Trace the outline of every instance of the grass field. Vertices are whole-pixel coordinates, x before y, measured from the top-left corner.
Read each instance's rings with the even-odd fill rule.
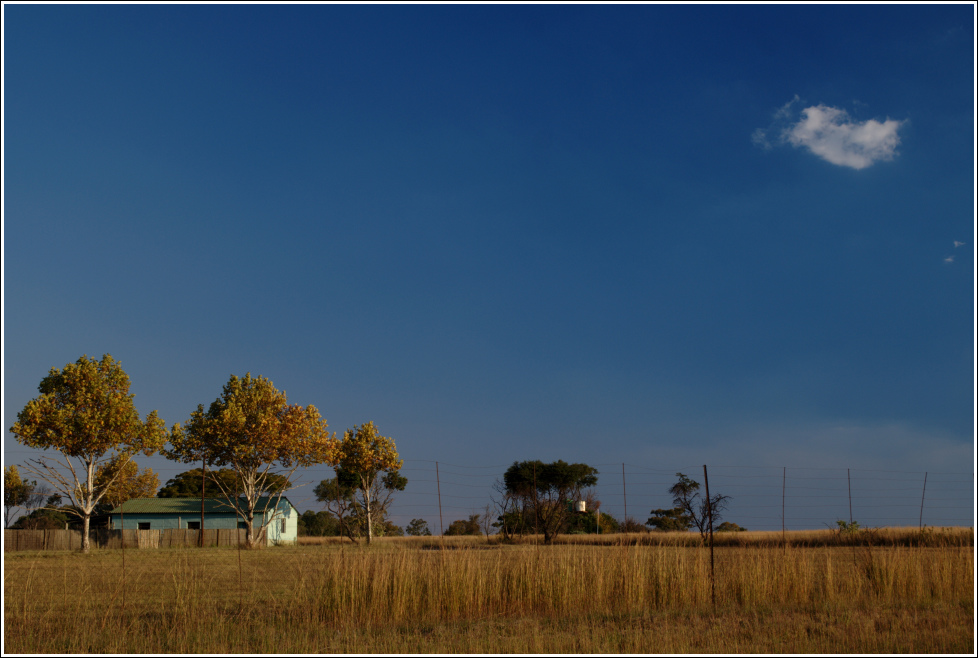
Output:
[[[369,547],[327,540],[251,551],[224,549],[98,550],[87,556],[76,553],[6,553],[4,581],[5,653],[223,653],[400,653],[552,653],[742,652],[747,653],[974,653],[974,546],[972,529],[920,533],[914,528],[843,537],[828,532],[788,533],[783,547],[780,533],[739,533],[724,538],[715,551],[715,591],[710,582],[710,552],[685,535],[625,535],[570,537],[558,545],[507,545],[473,537],[384,539]]]

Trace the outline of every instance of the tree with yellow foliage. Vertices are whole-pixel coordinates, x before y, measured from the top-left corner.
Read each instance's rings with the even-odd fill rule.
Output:
[[[137,451],[149,456],[163,447],[166,437],[165,425],[154,410],[142,421],[133,403],[134,395],[129,393],[130,380],[117,361],[107,354],[99,362],[84,355],[73,364],[69,363],[61,370],[52,368],[39,385],[40,396],[29,401],[10,430],[21,444],[37,449],[58,452],[60,457],[48,454],[27,462],[22,468],[47,483],[70,504],[65,510],[83,519],[82,552],[90,550],[89,531],[91,515],[110,489],[120,473],[98,480],[96,476],[100,468],[115,459],[118,466],[124,466]]]
[[[4,468],[4,497],[5,529],[10,527],[13,511],[19,507],[23,507],[29,498],[34,488],[35,483],[23,481],[16,466],[12,465]]]
[[[373,422],[369,421],[362,425],[346,430],[330,464],[336,471],[335,485],[328,487],[334,481],[324,481],[317,489],[317,494],[323,502],[327,491],[333,491],[349,496],[354,509],[359,508],[365,517],[368,545],[373,538],[374,516],[385,511],[394,491],[403,491],[408,481],[398,471],[404,463],[399,458],[394,441],[390,438],[381,436]],[[378,499],[378,495],[385,496]]]
[[[102,500],[102,504],[106,512],[116,507],[131,499],[154,497],[160,486],[158,474],[148,467],[140,469],[137,463],[126,455],[118,455],[103,466],[99,468],[96,474],[96,485],[102,487],[107,482],[112,482],[105,487],[105,494]]]
[[[288,403],[285,392],[278,391],[270,380],[261,376],[254,378],[248,373],[242,378],[232,375],[223,389],[222,396],[213,402],[207,411],[200,404],[183,427],[175,424],[170,433],[170,448],[162,451],[167,457],[187,463],[203,461],[211,466],[232,468],[238,477],[232,490],[226,481],[209,473],[211,480],[221,490],[227,505],[235,510],[246,526],[246,543],[249,548],[254,546],[273,517],[265,513],[276,509],[286,489],[274,487],[272,482],[289,481],[297,469],[334,461],[337,445],[335,435],[328,434],[326,421],[312,405],[305,407]],[[255,529],[256,511],[264,521]]]

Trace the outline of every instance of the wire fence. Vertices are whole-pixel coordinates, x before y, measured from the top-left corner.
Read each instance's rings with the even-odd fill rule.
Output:
[[[862,527],[918,527],[975,526],[975,480],[973,471],[903,471],[843,467],[825,468],[790,466],[776,467],[719,464],[705,466],[711,494],[730,496],[722,519],[751,530],[801,530],[835,528],[838,521],[855,522]],[[409,481],[405,490],[396,494],[387,514],[390,522],[403,529],[414,519],[423,519],[433,534],[443,534],[453,521],[493,512],[493,502],[500,500],[503,476],[510,464],[483,465],[407,459],[400,472]],[[598,470],[598,483],[581,493],[600,505],[600,511],[622,522],[628,517],[643,526],[654,510],[674,507],[669,490],[681,472],[702,485],[707,484],[703,465],[651,466],[625,462],[593,464]],[[316,499],[314,489],[321,480],[334,476],[331,469],[321,467],[297,471],[293,479],[294,488],[285,494],[298,513],[324,511],[324,504]],[[161,482],[192,466],[175,464],[168,469],[159,469]]]
[[[793,530],[835,528],[838,520],[855,521],[863,527],[920,526],[974,526],[974,472],[915,472],[868,469],[710,465],[706,466],[710,493],[731,496],[722,518],[752,530]],[[407,460],[401,471],[409,480],[408,488],[397,498],[390,512],[396,523],[402,524],[413,518],[424,518],[433,531],[443,531],[451,521],[484,512],[486,505],[501,497],[496,489],[509,465],[484,466],[464,465],[433,461]],[[600,510],[622,520],[628,517],[644,524],[654,509],[674,507],[669,488],[676,483],[679,472],[705,486],[704,466],[652,467],[626,463],[596,464],[599,471],[598,483],[588,491],[600,504]],[[312,509],[317,509],[315,499],[296,497]]]

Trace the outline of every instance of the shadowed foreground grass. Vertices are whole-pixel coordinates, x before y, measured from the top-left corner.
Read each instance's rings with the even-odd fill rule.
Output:
[[[720,546],[716,551],[716,607],[712,602],[709,550],[681,545],[603,545],[579,541],[556,546],[490,544],[474,538],[378,541],[372,547],[332,544],[247,551],[215,548],[126,551],[124,579],[121,551],[97,551],[87,556],[74,553],[8,553],[5,557],[5,651],[15,653],[194,653],[198,652],[355,653],[553,653],[743,652],[748,653],[972,653],[974,649],[974,556],[971,530],[942,545],[824,546]]]

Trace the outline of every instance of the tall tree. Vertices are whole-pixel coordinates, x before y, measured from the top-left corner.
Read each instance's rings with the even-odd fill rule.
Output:
[[[298,518],[298,532],[299,536],[311,536],[316,537],[337,536],[341,536],[341,529],[338,524],[336,519],[333,515],[326,511],[315,512],[308,510]]]
[[[271,381],[263,377],[253,378],[249,373],[242,378],[232,375],[219,398],[205,411],[200,404],[183,427],[175,424],[170,433],[170,448],[163,451],[167,457],[187,463],[203,461],[215,466],[231,468],[237,475],[241,491],[233,490],[217,476],[211,478],[246,525],[246,544],[253,548],[273,518],[284,489],[280,489],[260,503],[261,496],[270,489],[277,476],[290,480],[296,469],[333,461],[337,446],[336,437],[328,433],[326,421],[312,404],[306,407],[289,404],[285,393],[277,390]],[[255,527],[256,511],[263,519],[256,532]]]
[[[99,362],[84,356],[60,370],[52,368],[39,385],[40,396],[29,401],[10,430],[21,444],[38,449],[58,452],[60,457],[44,455],[27,463],[24,469],[47,483],[60,495],[70,501],[68,509],[83,520],[82,552],[90,551],[89,531],[91,515],[115,480],[111,477],[98,482],[96,477],[99,467],[117,458],[122,466],[138,451],[150,456],[162,447],[166,438],[165,425],[154,410],[142,421],[133,403],[134,395],[129,393],[130,380],[117,361],[107,354]]]
[[[550,463],[535,461],[515,462],[504,474],[503,482],[507,493],[531,502],[535,516],[532,522],[544,531],[544,542],[550,544],[559,533],[572,513],[570,503],[581,496],[582,489],[593,486],[597,483],[598,470],[583,463],[570,464],[560,460]]]
[[[503,481],[497,480],[493,485],[494,494],[490,496],[493,505],[498,516],[493,524],[499,531],[503,538],[508,541],[513,539],[516,534],[523,536],[528,528],[533,529],[533,514],[532,507],[534,499],[532,495],[523,495],[509,491]]]
[[[314,490],[316,497],[337,520],[341,533],[356,543],[361,536],[367,536],[369,542],[371,537],[376,534],[391,534],[385,531],[393,525],[385,517],[396,492],[403,491],[408,481],[396,471],[385,473],[381,476],[375,476],[367,492],[362,491],[363,481],[362,476],[336,466],[336,477],[322,481]]]
[[[373,422],[369,422],[345,431],[344,436],[335,453],[332,465],[336,471],[336,493],[348,498],[355,511],[359,509],[365,517],[368,545],[372,540],[374,532],[374,517],[379,511],[381,516],[391,502],[394,491],[403,491],[408,481],[398,471],[404,463],[399,458],[394,442],[391,438],[381,436]]]
[[[197,498],[201,497],[202,477],[204,486],[204,498],[224,498],[224,491],[242,491],[242,481],[233,469],[227,468],[208,470],[205,475],[202,468],[196,468],[178,474],[169,480],[155,495],[161,498]],[[281,491],[292,489],[292,483],[285,477],[271,472],[264,482],[265,486],[259,495],[273,495]],[[220,487],[215,480],[221,481]]]
[[[709,501],[698,493],[700,484],[681,473],[677,473],[678,481],[668,490],[673,496],[673,505],[682,512],[677,519],[687,519],[700,532],[702,540],[706,541],[711,528],[711,521],[715,524],[720,521],[722,513],[731,497],[718,494],[711,496]]]
[[[335,518],[339,536],[348,536],[352,543],[357,543],[361,534],[356,511],[356,490],[349,478],[342,478],[338,476],[320,482],[314,489],[314,493],[318,501],[324,503],[327,513]]]
[[[112,483],[105,486],[105,493],[101,506],[107,512],[131,499],[153,497],[160,485],[159,477],[151,468],[147,467],[140,469],[137,463],[131,459],[123,459],[122,455],[118,455],[106,464],[100,467],[96,474],[96,486],[103,486],[106,481]]]

